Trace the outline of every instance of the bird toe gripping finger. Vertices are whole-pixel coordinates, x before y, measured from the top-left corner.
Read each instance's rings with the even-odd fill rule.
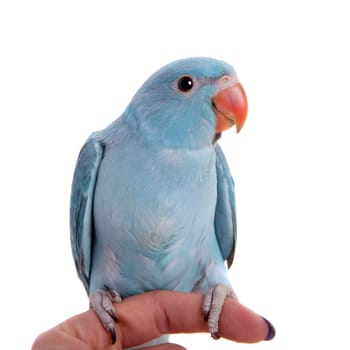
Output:
[[[223,284],[219,284],[211,289],[205,294],[203,304],[203,311],[205,319],[208,321],[208,327],[209,331],[213,339],[219,339],[220,337],[218,333],[219,325],[219,320],[223,305],[226,297],[237,299],[236,295],[231,287],[227,286]]]
[[[116,341],[116,337],[115,324],[118,320],[113,306],[113,302],[120,302],[121,300],[120,295],[116,292],[106,287],[107,291],[102,289],[96,289],[90,297],[90,302],[91,306],[94,310],[102,323],[104,327],[111,335],[113,345]]]

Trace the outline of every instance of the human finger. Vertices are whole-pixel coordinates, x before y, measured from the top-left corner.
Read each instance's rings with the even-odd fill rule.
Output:
[[[204,319],[202,311],[203,296],[199,294],[168,291],[154,291],[126,299],[121,303],[116,305],[118,319],[117,330],[118,336],[124,347],[129,347],[141,344],[164,334],[179,333],[184,333],[207,332],[207,323]],[[253,343],[273,337],[271,325],[263,318],[237,301],[227,298],[224,305],[220,318],[219,331],[219,335],[224,338],[239,342]]]

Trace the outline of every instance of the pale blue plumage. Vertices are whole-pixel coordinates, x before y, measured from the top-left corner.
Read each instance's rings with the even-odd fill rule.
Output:
[[[223,257],[227,262],[228,267],[230,267],[233,261],[235,249],[235,245],[237,232],[236,219],[235,201],[234,184],[227,162],[220,146],[216,144],[216,162],[217,184],[217,201],[215,213],[215,231],[217,240]]]
[[[113,291],[124,297],[156,289],[165,289],[206,293],[220,283],[230,286],[224,260],[231,266],[236,239],[236,224],[234,186],[228,166],[223,153],[215,138],[215,115],[210,100],[216,92],[218,79],[224,75],[235,75],[233,68],[223,62],[206,58],[195,58],[175,62],[163,68],[149,78],[136,94],[122,116],[104,130],[93,133],[81,150],[75,171],[71,197],[71,237],[72,249],[78,273],[90,297],[97,290]],[[192,76],[195,84],[189,93],[178,91],[175,81],[184,74]]]

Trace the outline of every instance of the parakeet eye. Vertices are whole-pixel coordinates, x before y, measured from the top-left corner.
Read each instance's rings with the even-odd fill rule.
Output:
[[[191,90],[193,88],[194,84],[193,79],[189,76],[183,76],[179,78],[177,84],[178,89],[182,92],[187,92]]]

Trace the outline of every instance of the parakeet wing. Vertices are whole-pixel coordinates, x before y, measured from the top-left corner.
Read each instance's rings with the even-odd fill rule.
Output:
[[[221,148],[217,143],[216,148],[216,161],[217,183],[217,201],[215,215],[215,221],[214,221],[217,240],[223,256],[227,263],[228,267],[230,267],[233,261],[234,256],[237,230],[236,225],[235,195],[234,188],[234,183],[226,160]]]
[[[78,274],[83,283],[86,290],[88,290],[89,284],[89,279],[91,263],[91,253],[93,234],[93,200],[95,187],[98,171],[103,155],[103,145],[97,141],[92,136],[84,145],[80,152],[75,170],[72,186],[70,209],[70,230],[72,251],[76,267]]]

